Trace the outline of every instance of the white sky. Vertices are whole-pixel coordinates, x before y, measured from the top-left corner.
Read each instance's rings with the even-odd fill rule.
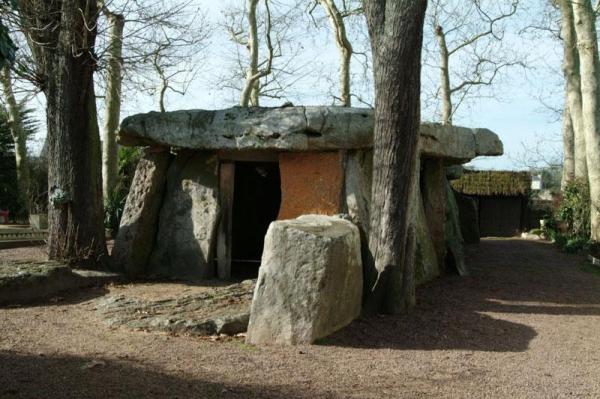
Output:
[[[523,147],[532,148],[543,138],[543,148],[550,154],[556,154],[560,149],[560,122],[548,112],[544,112],[540,97],[547,103],[560,106],[562,99],[562,77],[550,69],[559,70],[562,56],[561,44],[545,37],[534,39],[522,36],[515,32],[510,32],[505,36],[510,45],[527,54],[530,68],[525,71],[519,68],[511,70],[494,89],[495,99],[491,94],[472,102],[457,113],[453,122],[457,125],[489,128],[499,135],[505,146],[505,156],[475,160],[473,164],[476,168],[497,169],[523,169]],[[170,93],[167,97],[167,110],[200,108],[205,109],[223,108],[237,105],[238,93],[229,89],[218,88],[218,83],[231,66],[236,47],[228,38],[222,26],[222,11],[229,3],[243,4],[243,0],[216,1],[212,0],[195,0],[194,5],[206,11],[208,19],[213,25],[213,32],[207,50],[198,56],[203,66],[185,95]],[[308,74],[295,83],[286,93],[286,99],[274,100],[263,99],[260,105],[279,105],[289,99],[296,105],[331,104],[330,90],[337,90],[331,85],[337,82],[337,52],[329,31],[323,28],[315,35],[310,36],[305,33],[307,29],[312,29],[307,19],[298,21],[293,31],[302,47],[295,63],[304,65]],[[125,92],[122,117],[133,114],[157,109],[156,99],[145,94]],[[425,67],[423,81],[437,81],[438,71]],[[367,81],[364,87],[354,87],[365,98],[372,98],[372,92]],[[358,76],[362,72],[359,63],[353,62],[353,70]],[[424,109],[423,120],[431,120],[431,112]],[[364,34],[363,25],[348,29]],[[522,26],[527,23],[525,15],[515,24]],[[354,47],[361,49],[361,44],[357,43]],[[541,3],[545,0],[533,0]]]

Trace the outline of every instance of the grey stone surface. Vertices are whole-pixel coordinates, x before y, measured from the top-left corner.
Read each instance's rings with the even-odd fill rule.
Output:
[[[94,286],[99,286],[121,280],[122,276],[114,273],[98,271],[77,270],[56,262],[0,262],[0,304],[24,304],[67,291]]]
[[[206,288],[205,292],[185,295],[175,295],[171,297],[151,299],[122,294],[105,297],[96,301],[94,306],[96,311],[106,324],[112,327],[122,327],[134,330],[155,331],[177,334],[195,335],[200,336],[222,334],[232,335],[246,331],[248,325],[252,296],[256,280],[247,280],[242,282],[223,287]]]
[[[479,222],[478,211],[476,200],[472,198],[452,190],[457,204],[460,224],[460,229],[464,240],[466,244],[474,244],[480,242]]]
[[[369,211],[372,182],[372,151],[368,150],[349,151],[347,158],[345,172],[345,187],[346,205],[347,211],[353,223],[356,224],[364,235],[368,237],[370,220]]]
[[[440,265],[437,258],[436,250],[431,237],[431,234],[428,227],[427,220],[420,196],[419,194],[419,203],[417,206],[417,213],[415,222],[416,232],[415,275],[415,281],[416,285],[420,285],[437,278],[440,274]]]
[[[495,156],[503,154],[503,147],[502,143],[496,134],[487,129],[472,129],[455,126],[445,126],[437,124],[426,123],[421,125],[420,147],[422,156],[436,158],[443,158],[447,160],[447,163],[464,163],[473,159],[478,156]]]
[[[246,342],[253,344],[310,344],[346,326],[360,314],[361,308],[363,280],[359,232],[357,227],[349,221],[329,216],[305,215],[296,219],[273,222],[266,236],[262,261],[254,294]]]
[[[372,111],[365,109],[353,109],[342,107],[299,107],[269,108],[255,107],[249,108],[235,107],[229,109],[213,111],[201,110],[187,110],[164,113],[154,112],[131,116],[123,120],[119,134],[119,142],[124,145],[138,145],[152,143],[195,149],[265,149],[288,150],[320,150],[342,148],[361,148],[369,146],[372,127]]]
[[[452,256],[456,269],[461,276],[468,276],[469,274],[464,255],[464,240],[462,235],[460,226],[458,206],[455,199],[452,188],[449,182],[446,182],[446,188],[447,192],[446,197],[446,241],[448,254]]]
[[[215,273],[214,263],[215,239],[219,216],[218,191],[218,162],[216,156],[199,152],[181,152],[175,158],[168,171],[166,192],[159,218],[159,224],[155,248],[150,258],[149,274],[184,279],[203,279],[212,278]]]
[[[119,231],[116,237],[112,253],[113,262],[117,270],[122,270],[133,277],[141,275],[146,271],[155,241],[158,224],[158,219],[166,184],[167,171],[171,160],[171,156],[168,151],[159,151],[153,150],[148,152],[139,160],[124,209]]]
[[[367,149],[373,146],[373,110],[362,108],[332,107],[323,106],[311,107],[298,106],[281,108],[233,108],[213,111],[203,110],[185,110],[162,113],[154,112],[129,116],[122,121],[118,139],[122,145],[141,145],[156,144],[183,148],[207,150],[268,150],[291,151],[314,151],[336,149]],[[451,164],[465,162],[481,155],[501,155],[504,149],[497,135],[486,129],[475,129],[426,123],[421,126],[420,151],[426,156],[448,159]]]

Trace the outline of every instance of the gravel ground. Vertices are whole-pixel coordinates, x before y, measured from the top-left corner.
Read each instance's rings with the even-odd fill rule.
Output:
[[[0,398],[383,398],[414,398],[433,397],[462,398],[529,398],[600,397],[600,276],[582,270],[583,258],[560,254],[548,243],[516,240],[486,240],[469,251],[469,263],[473,272],[472,278],[446,277],[419,288],[417,308],[408,315],[377,317],[359,320],[319,345],[307,347],[254,347],[245,345],[241,339],[214,340],[107,328],[92,310],[95,299],[107,293],[105,289],[90,290],[35,306],[0,309]]]

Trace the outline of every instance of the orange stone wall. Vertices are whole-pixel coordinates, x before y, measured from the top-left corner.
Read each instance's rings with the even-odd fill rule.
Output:
[[[344,174],[343,165],[344,157],[341,151],[335,152],[303,153],[280,153],[279,158],[282,197],[278,220],[291,219],[306,214],[313,214],[334,215],[342,212],[343,202]]]

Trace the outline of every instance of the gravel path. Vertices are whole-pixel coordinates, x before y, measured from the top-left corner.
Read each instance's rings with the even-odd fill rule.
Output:
[[[358,321],[320,345],[308,347],[250,347],[238,338],[220,341],[114,329],[105,326],[91,309],[96,298],[107,293],[105,289],[93,290],[38,306],[0,309],[0,398],[377,398],[413,398],[434,397],[463,398],[529,398],[600,397],[600,276],[582,270],[582,258],[560,254],[550,244],[516,240],[486,240],[468,252],[473,277],[446,277],[418,289],[418,307],[409,315],[377,317]]]

